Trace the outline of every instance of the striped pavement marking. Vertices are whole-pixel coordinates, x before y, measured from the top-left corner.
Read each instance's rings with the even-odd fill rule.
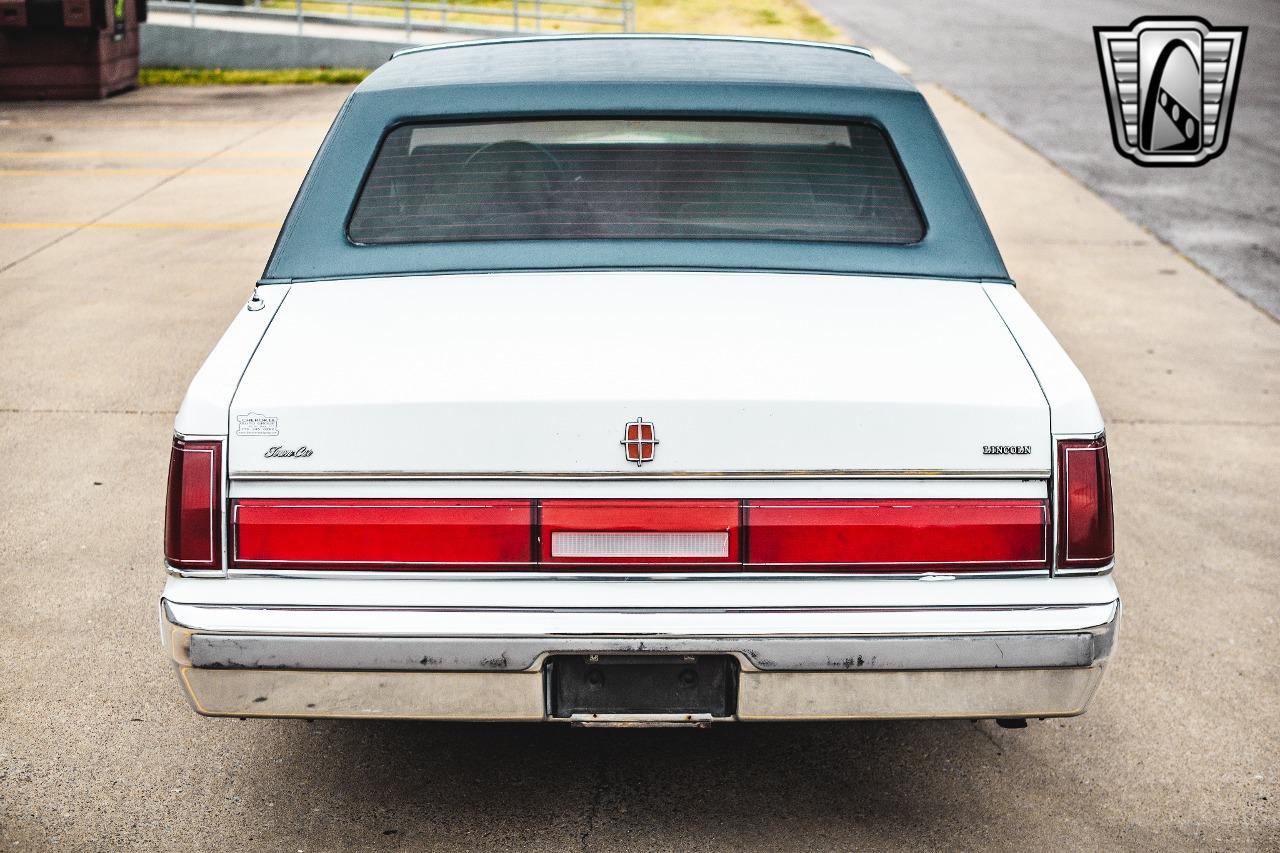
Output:
[[[66,151],[8,151],[0,150],[0,160],[9,158],[21,160],[30,159],[91,159],[95,158],[110,159],[193,159],[238,160],[311,158],[316,151],[299,150],[247,152],[183,151],[162,152],[141,150],[88,150]]]
[[[154,230],[251,230],[266,229],[277,230],[280,226],[280,222],[258,221],[228,222],[0,222],[0,230],[53,230],[78,229]]]
[[[306,170],[303,165],[292,167],[238,167],[216,168],[175,166],[171,167],[113,167],[91,168],[40,169],[0,168],[0,177],[65,177],[137,175],[223,175],[227,176],[246,175],[296,175]]]
[[[194,127],[205,128],[228,127],[228,128],[273,126],[278,127],[310,127],[327,128],[333,123],[328,120],[230,120],[168,119],[146,120],[42,120],[8,119],[0,117],[0,128],[119,128],[123,129],[177,127]]]

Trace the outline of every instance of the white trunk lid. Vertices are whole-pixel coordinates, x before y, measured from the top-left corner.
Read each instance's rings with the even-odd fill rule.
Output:
[[[1050,428],[1046,400],[1016,343],[980,285],[961,282],[784,274],[584,272],[439,276],[294,284],[244,373],[230,410],[229,465],[233,476],[269,473],[336,474],[649,474],[711,472],[1047,472],[1050,466]],[[638,417],[654,424],[659,442],[654,460],[640,468],[624,459],[623,427]],[[992,455],[983,446],[1025,447],[1030,453]]]

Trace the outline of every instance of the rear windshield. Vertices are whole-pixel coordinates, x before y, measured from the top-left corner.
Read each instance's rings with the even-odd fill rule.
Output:
[[[921,240],[924,223],[884,133],[872,125],[708,120],[639,120],[600,118],[401,126],[387,135],[358,199],[347,231],[352,241],[365,244],[548,239],[758,239],[906,244]]]

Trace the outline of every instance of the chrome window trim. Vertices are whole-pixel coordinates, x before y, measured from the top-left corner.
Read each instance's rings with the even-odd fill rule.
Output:
[[[876,61],[872,51],[862,46],[804,40],[725,35],[674,34],[656,33],[571,33],[559,35],[524,36],[487,39],[410,47],[394,51],[392,59],[407,55],[465,46],[477,46],[539,42],[593,40],[708,41],[816,47],[857,54]]]

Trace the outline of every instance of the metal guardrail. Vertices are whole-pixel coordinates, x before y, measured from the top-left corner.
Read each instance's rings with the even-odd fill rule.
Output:
[[[443,31],[482,35],[534,34],[548,32],[614,31],[635,32],[635,0],[504,0],[485,5],[463,2],[424,2],[417,0],[253,0],[251,5],[238,6],[198,2],[194,0],[152,0],[148,8],[159,11],[190,12],[191,26],[196,26],[199,15],[226,16],[297,22],[297,35],[304,35],[305,24],[336,24],[404,30],[406,41],[412,41],[415,31]]]

